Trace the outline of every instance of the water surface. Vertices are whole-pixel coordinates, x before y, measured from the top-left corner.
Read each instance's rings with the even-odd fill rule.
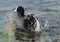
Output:
[[[10,23],[13,23],[12,22],[13,19],[10,17],[14,15],[10,12],[12,11],[18,6],[20,5],[24,7],[25,9],[25,14],[29,13],[30,12],[35,13],[38,17],[40,20],[42,25],[44,25],[47,20],[47,24],[48,24],[44,31],[43,30],[40,36],[38,41],[35,41],[37,42],[41,41],[39,42],[58,42],[59,41],[60,42],[59,40],[60,38],[60,0],[0,0],[0,42],[11,42],[11,40],[9,40],[10,38],[8,34],[11,32],[7,33],[6,30],[6,26],[8,26],[7,24],[9,24],[9,26],[12,25]],[[14,27],[12,26],[11,26],[12,28]],[[11,31],[10,28],[9,30]],[[10,19],[10,22],[9,21]],[[7,29],[7,31],[8,31],[8,30]],[[8,28],[9,28],[9,27],[8,27]]]

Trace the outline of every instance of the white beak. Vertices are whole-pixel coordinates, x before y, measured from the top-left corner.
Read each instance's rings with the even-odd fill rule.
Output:
[[[16,9],[12,12],[17,12],[17,8],[14,8]]]

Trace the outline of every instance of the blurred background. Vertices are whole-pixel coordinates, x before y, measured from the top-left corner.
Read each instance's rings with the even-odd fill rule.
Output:
[[[43,25],[48,24],[45,26],[45,30],[42,31],[42,32],[36,41],[37,42],[60,42],[60,0],[0,0],[0,42],[12,42],[15,40],[12,41],[11,36],[10,38],[13,26],[13,22],[12,24],[13,19],[12,18],[14,17],[13,10],[17,7],[21,5],[22,6],[25,8],[25,14],[30,13],[28,12],[35,13],[40,20],[42,26]],[[38,39],[39,39],[39,40],[38,41]]]

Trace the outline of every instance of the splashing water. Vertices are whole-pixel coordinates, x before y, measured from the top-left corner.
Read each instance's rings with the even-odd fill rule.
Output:
[[[8,33],[9,39],[8,37],[8,42],[12,42],[12,38],[11,37],[13,30],[14,26],[13,28],[13,19],[12,15],[13,17],[13,12],[11,10],[8,14],[8,20],[7,18],[8,23],[6,25],[6,32]]]

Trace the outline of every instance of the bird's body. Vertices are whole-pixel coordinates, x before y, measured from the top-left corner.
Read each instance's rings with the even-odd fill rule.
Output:
[[[40,24],[37,18],[36,19],[36,26],[35,30],[36,32],[40,32],[41,31]]]

